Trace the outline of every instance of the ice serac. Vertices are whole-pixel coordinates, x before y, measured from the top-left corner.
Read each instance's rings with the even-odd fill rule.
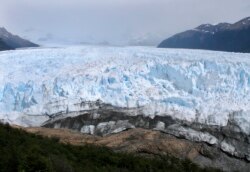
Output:
[[[23,50],[12,52],[5,52],[0,54],[0,71],[1,75],[0,80],[1,85],[0,90],[0,104],[2,117],[8,121],[17,122],[13,117],[13,113],[17,119],[26,115],[51,115],[62,112],[74,112],[83,110],[90,107],[84,107],[80,106],[82,102],[100,100],[113,106],[133,108],[138,107],[143,107],[143,112],[145,116],[160,116],[169,115],[175,118],[198,122],[211,125],[227,125],[230,114],[236,113],[235,119],[241,128],[245,133],[250,133],[249,125],[250,77],[250,54],[242,54],[192,50],[160,50],[152,48],[128,48],[72,47],[70,48]],[[19,124],[26,125],[23,121],[18,120]]]

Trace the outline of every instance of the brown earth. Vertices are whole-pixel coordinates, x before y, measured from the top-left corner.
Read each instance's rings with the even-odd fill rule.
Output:
[[[105,146],[117,152],[124,152],[135,153],[140,155],[152,157],[156,156],[167,155],[171,155],[183,159],[187,158],[203,167],[212,167],[220,169],[224,171],[248,171],[250,163],[245,162],[227,155],[219,149],[215,147],[208,145],[204,143],[193,142],[164,133],[157,131],[143,129],[139,128],[127,130],[117,134],[108,135],[103,137],[99,136],[94,136],[80,133],[80,132],[67,129],[58,129],[44,128],[38,127],[40,128],[21,128],[28,132],[40,135],[47,137],[51,137],[58,138],[60,142],[65,143],[76,145],[94,144],[100,146]]]
[[[156,131],[141,129],[140,128],[128,130],[117,134],[109,135],[104,137],[88,135],[86,134],[82,134],[78,132],[66,129],[61,129],[39,128],[24,128],[24,130],[28,132],[48,137],[52,137],[59,138],[60,142],[65,143],[76,145],[93,144],[101,146],[105,146],[111,148],[112,150],[143,154],[155,155],[159,155],[170,154],[174,156],[179,157],[193,159],[200,155],[199,151],[200,152],[202,148],[202,144],[195,144],[191,142],[184,139],[179,139],[173,136]]]

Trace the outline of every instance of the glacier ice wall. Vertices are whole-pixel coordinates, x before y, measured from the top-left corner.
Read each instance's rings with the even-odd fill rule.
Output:
[[[48,115],[64,112],[71,112],[84,110],[79,104],[85,101],[93,101],[100,100],[113,106],[134,108],[141,107],[145,116],[169,115],[175,118],[190,121],[195,121],[211,125],[226,125],[230,115],[235,114],[235,118],[245,132],[250,133],[250,54],[219,52],[196,50],[168,49],[160,49],[145,47],[95,47],[88,46],[84,47],[50,48],[0,52],[0,119],[15,124],[36,126],[48,119]]]

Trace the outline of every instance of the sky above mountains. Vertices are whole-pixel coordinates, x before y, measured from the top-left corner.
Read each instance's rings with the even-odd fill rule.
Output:
[[[181,31],[196,27],[198,25],[205,23],[234,22],[250,15],[250,0],[155,0],[64,0],[0,0],[1,4],[0,9],[0,25],[5,27],[12,32],[41,44],[56,43],[100,43],[104,44],[108,43],[121,45],[136,44],[155,45],[167,37]]]

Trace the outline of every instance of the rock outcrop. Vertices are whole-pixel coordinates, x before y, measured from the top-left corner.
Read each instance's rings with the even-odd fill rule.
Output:
[[[95,106],[94,110],[83,111],[78,113],[77,115],[73,115],[67,114],[72,117],[63,116],[66,114],[56,114],[42,126],[50,128],[65,128],[77,131],[86,134],[106,137],[118,133],[123,133],[123,132],[131,129],[140,128],[151,130],[159,131],[163,134],[164,132],[167,136],[171,135],[180,139],[184,139],[195,145],[200,145],[205,150],[200,150],[199,154],[202,153],[215,158],[215,160],[211,159],[206,159],[200,158],[199,160],[193,159],[196,163],[203,165],[207,163],[212,165],[214,167],[218,167],[225,170],[230,171],[232,167],[226,168],[232,163],[242,164],[233,168],[233,169],[237,168],[244,171],[250,167],[250,135],[241,130],[239,124],[237,124],[237,112],[231,115],[227,125],[225,126],[212,126],[199,123],[193,123],[183,120],[174,119],[170,116],[156,116],[152,118],[141,114],[140,109],[118,108],[107,104],[103,104],[99,102],[92,102],[90,106]]]
[[[93,144],[108,147],[115,151],[120,152],[124,152],[135,153],[139,155],[150,157],[165,155],[171,155],[182,159],[186,158],[198,164],[203,167],[214,167],[220,169],[224,171],[245,171],[247,172],[250,167],[249,163],[240,159],[237,159],[225,153],[218,148],[207,144],[203,142],[194,142],[184,139],[176,137],[175,136],[158,131],[148,130],[139,128],[135,129],[130,129],[122,132],[101,137],[101,136],[82,134],[78,132],[66,129],[35,128],[24,128],[26,131],[44,136],[51,137],[59,138],[62,143],[67,143],[76,145]]]

